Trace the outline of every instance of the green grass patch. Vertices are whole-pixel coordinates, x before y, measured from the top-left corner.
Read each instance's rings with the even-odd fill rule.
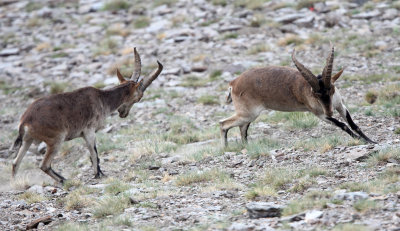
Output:
[[[209,182],[222,182],[226,181],[232,177],[226,172],[218,169],[210,169],[212,170],[198,171],[192,171],[179,175],[175,181],[176,186],[186,186],[198,183]]]
[[[346,182],[340,185],[339,188],[354,192],[355,191],[361,191],[369,193],[376,193],[383,194],[392,193],[396,192],[400,190],[400,186],[397,181],[400,181],[400,167],[391,167],[386,169],[382,173],[378,174],[377,178],[375,179],[363,182]]]
[[[97,201],[96,200],[95,205],[92,209],[92,212],[94,216],[94,217],[99,218],[105,217],[109,215],[115,215],[120,213],[124,211],[124,209],[129,207],[130,205],[130,201],[128,196],[124,195],[120,195],[116,196],[107,196],[103,197]]]
[[[184,144],[213,139],[219,137],[219,127],[216,125],[213,127],[205,129],[200,128],[194,124],[194,123],[191,119],[181,116],[173,116],[170,121],[168,131],[162,134],[162,139],[166,141],[170,141],[179,144]]]
[[[237,33],[228,33],[224,35],[223,38],[223,39],[227,40],[228,39],[234,39],[238,38],[239,34]]]
[[[332,196],[330,192],[320,191],[311,191],[301,198],[290,201],[288,205],[283,209],[282,214],[284,216],[286,216],[299,213],[306,210],[313,209],[319,209],[326,208],[327,203],[331,203],[331,196]]]
[[[272,139],[264,138],[263,139],[259,139],[255,141],[247,142],[249,143],[245,145],[246,153],[251,157],[249,158],[255,159],[259,158],[261,156],[269,156],[269,152],[274,149],[276,149],[280,147],[280,142]]]
[[[108,0],[104,6],[103,10],[110,11],[126,10],[130,8],[131,4],[130,5],[129,1],[123,0]]]
[[[391,148],[387,148],[383,149],[369,157],[367,161],[369,165],[369,166],[373,166],[385,164],[389,162],[395,162],[399,163],[400,161],[400,148],[398,147],[389,147]]]
[[[124,182],[118,179],[112,178],[110,178],[106,180],[106,184],[107,182],[108,184],[105,188],[105,192],[109,194],[116,195],[129,189],[133,187],[131,185]]]
[[[358,224],[346,223],[344,224],[339,224],[335,226],[332,230],[333,231],[372,231],[372,229],[365,225]]]
[[[56,230],[57,231],[88,231],[90,230],[88,226],[88,224],[82,224],[78,223],[68,222],[69,223],[64,223],[57,227]]]
[[[365,142],[361,140],[352,139],[351,137],[347,137],[346,134],[341,135],[333,134],[332,135],[328,135],[323,137],[317,138],[309,138],[304,140],[298,141],[295,144],[295,148],[301,148],[307,151],[312,150],[317,150],[323,153],[330,150],[339,145],[348,146],[360,145],[361,144]]]
[[[365,200],[360,200],[356,201],[353,205],[354,209],[359,212],[364,213],[374,210],[378,208],[378,204],[374,201],[373,200],[363,199]]]
[[[390,73],[377,73],[379,74],[373,73],[375,74],[356,75],[346,75],[342,76],[342,79],[347,81],[354,82],[360,82],[363,84],[369,84],[377,82],[381,82],[396,81],[400,80],[400,76],[398,75],[394,75]]]
[[[197,102],[202,104],[205,105],[219,105],[219,101],[217,96],[209,95],[204,95],[200,96],[197,100]]]
[[[307,112],[283,112],[275,111],[272,115],[267,117],[266,122],[276,123],[283,122],[285,123],[286,127],[294,129],[306,129],[314,127],[318,125],[319,121],[319,120],[316,116],[311,113]]]
[[[300,0],[297,4],[296,9],[299,10],[303,8],[308,8],[313,7],[315,3],[324,2],[326,1],[324,0]]]
[[[135,20],[134,21],[134,27],[138,29],[141,28],[145,28],[149,26],[150,24],[150,18],[149,18],[145,16],[142,16],[140,17]]]
[[[243,7],[252,10],[257,10],[262,9],[263,4],[269,1],[270,0],[234,0],[234,6],[237,7]]]
[[[291,168],[272,168],[268,169],[259,181],[245,194],[248,199],[254,199],[261,196],[276,196],[278,190],[288,190],[291,192],[295,192],[297,193],[302,192],[316,183],[315,178],[321,175],[326,175],[329,173],[327,171],[321,168],[317,167],[309,167],[309,168],[298,170],[294,170]]]
[[[249,49],[248,47],[247,53],[251,55],[253,54],[257,54],[262,52],[266,52],[270,50],[270,47],[268,45],[264,44],[257,44],[253,46],[252,45]]]
[[[209,78],[204,78],[193,75],[188,75],[190,76],[185,76],[181,84],[180,85],[184,87],[191,87],[195,88],[198,87],[202,87],[206,86],[210,81]]]

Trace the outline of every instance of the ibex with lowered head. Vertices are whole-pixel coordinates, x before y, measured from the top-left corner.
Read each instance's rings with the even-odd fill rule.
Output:
[[[28,149],[33,142],[37,143],[41,141],[45,142],[47,146],[46,152],[44,157],[39,168],[58,182],[63,183],[66,179],[51,168],[51,163],[63,142],[79,137],[83,137],[89,150],[95,177],[96,179],[104,175],[100,168],[95,138],[96,131],[103,127],[105,118],[117,109],[121,118],[127,117],[133,104],[140,101],[146,88],[158,77],[164,67],[157,60],[158,68],[151,76],[142,79],[138,82],[141,72],[141,63],[140,56],[134,48],[135,63],[135,71],[129,80],[126,80],[117,69],[117,74],[120,84],[110,89],[102,90],[91,87],[81,88],[75,91],[47,96],[34,101],[22,115],[19,126],[19,135],[14,144],[13,148],[19,148],[18,153],[12,164],[12,177],[14,178],[21,162]]]
[[[247,133],[250,123],[254,121],[263,110],[269,109],[288,112],[295,111],[309,111],[325,122],[331,123],[339,127],[354,138],[362,138],[371,143],[376,143],[368,138],[353,121],[349,112],[343,103],[340,93],[333,83],[342,75],[343,69],[332,77],[332,69],[334,58],[334,47],[332,47],[325,66],[321,75],[316,76],[295,58],[295,52],[293,49],[292,59],[297,69],[287,67],[273,66],[262,68],[257,68],[246,71],[234,80],[230,82],[229,93],[227,102],[233,101],[236,114],[219,122],[220,126],[223,143],[227,146],[227,134],[230,128],[231,128],[239,125],[242,141],[247,143]],[[337,110],[342,117],[358,135],[354,134],[345,123],[339,121],[333,117],[333,108]]]

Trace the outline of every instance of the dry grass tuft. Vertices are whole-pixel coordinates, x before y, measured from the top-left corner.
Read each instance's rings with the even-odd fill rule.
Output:
[[[26,191],[28,192],[25,192],[18,197],[23,200],[24,200],[29,204],[40,202],[47,200],[47,198],[42,195],[41,195],[37,193]]]
[[[304,40],[302,39],[298,36],[294,34],[286,34],[286,36],[285,37],[278,40],[278,45],[281,46],[287,46],[291,44],[293,44],[297,46],[302,44],[303,42],[304,44]]]

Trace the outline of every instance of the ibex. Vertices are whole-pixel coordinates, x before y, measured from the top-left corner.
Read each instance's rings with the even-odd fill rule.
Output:
[[[81,88],[71,92],[64,93],[47,96],[34,101],[27,109],[21,117],[19,127],[19,136],[15,141],[12,149],[19,148],[18,153],[12,164],[12,178],[14,178],[21,162],[28,149],[33,142],[37,143],[41,141],[45,142],[47,146],[46,152],[44,157],[39,168],[58,182],[63,183],[66,179],[51,168],[52,161],[59,150],[63,142],[79,137],[83,137],[89,150],[95,178],[98,178],[104,175],[100,168],[98,155],[96,145],[95,133],[102,127],[107,116],[108,116],[117,109],[121,118],[127,117],[133,104],[140,101],[146,88],[158,77],[163,68],[162,64],[158,61],[158,69],[151,75],[138,81],[141,73],[141,60],[136,48],[134,48],[135,64],[135,70],[129,80],[126,80],[117,69],[117,74],[120,84],[110,89],[102,90],[91,87]]]
[[[309,111],[325,122],[331,123],[339,127],[354,138],[362,138],[371,143],[376,143],[368,138],[353,121],[349,112],[343,103],[342,98],[338,90],[334,84],[341,75],[344,69],[342,69],[331,78],[334,58],[334,47],[331,45],[331,51],[327,59],[326,64],[321,75],[316,76],[295,58],[295,49],[292,53],[292,59],[297,69],[279,66],[271,66],[263,68],[257,68],[249,70],[243,73],[229,84],[229,90],[227,101],[229,103],[233,101],[236,114],[220,121],[220,127],[223,144],[227,147],[227,133],[232,127],[239,126],[241,135],[242,142],[247,143],[247,133],[250,123],[254,121],[263,110],[269,109],[288,112],[297,111]],[[359,136],[353,133],[346,124],[339,121],[333,117],[333,108],[337,110],[341,116]]]

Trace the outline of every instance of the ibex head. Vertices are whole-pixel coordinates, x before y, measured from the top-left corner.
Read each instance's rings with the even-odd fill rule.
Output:
[[[332,73],[332,69],[334,57],[334,48],[331,44],[331,52],[327,58],[326,65],[323,70],[322,74],[317,77],[308,69],[298,61],[295,57],[295,50],[293,50],[292,55],[292,59],[296,67],[303,77],[311,86],[313,95],[321,105],[324,111],[324,114],[330,117],[333,115],[332,98],[335,92],[335,88],[334,84],[336,80],[340,77],[344,70],[342,69],[336,74],[331,78]]]
[[[122,76],[117,68],[117,76],[121,84],[129,84],[129,92],[123,104],[118,108],[119,116],[123,118],[127,117],[131,108],[133,104],[139,102],[143,96],[143,94],[146,89],[152,82],[154,80],[158,77],[161,72],[163,68],[162,64],[157,60],[158,65],[158,69],[150,76],[146,78],[142,78],[139,82],[139,78],[141,73],[141,60],[136,48],[134,48],[135,64],[135,71],[133,72],[131,77],[127,80]]]

